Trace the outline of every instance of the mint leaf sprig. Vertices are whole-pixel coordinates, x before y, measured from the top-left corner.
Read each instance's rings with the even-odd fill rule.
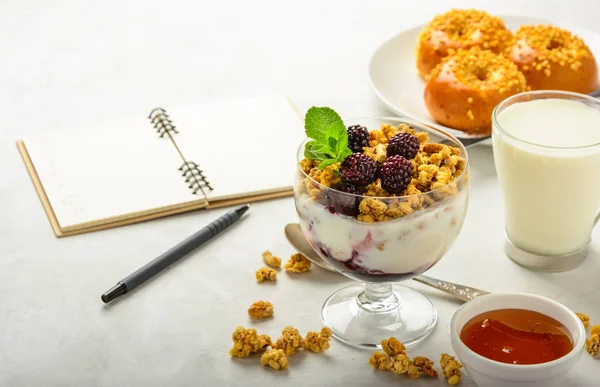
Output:
[[[341,118],[333,109],[326,107],[311,107],[307,112],[305,116],[305,130],[307,137],[313,139],[305,145],[304,156],[308,159],[319,161],[318,168],[322,169],[335,163],[343,161],[347,157],[353,153],[348,147],[348,137],[346,128]]]

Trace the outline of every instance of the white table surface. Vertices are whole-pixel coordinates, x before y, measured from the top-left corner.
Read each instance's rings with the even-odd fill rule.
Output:
[[[315,268],[308,274],[292,278],[282,273],[275,285],[256,285],[253,272],[261,265],[261,251],[268,249],[286,258],[293,252],[281,234],[284,224],[297,220],[291,197],[254,205],[250,216],[229,232],[108,308],[100,302],[100,293],[219,214],[221,210],[188,214],[112,230],[56,240],[13,142],[25,134],[80,123],[83,131],[86,124],[142,111],[159,104],[164,106],[275,91],[287,92],[303,112],[312,105],[329,105],[346,117],[384,114],[368,87],[366,68],[370,54],[378,44],[403,29],[423,22],[451,7],[476,6],[498,14],[522,14],[573,23],[599,31],[600,2],[592,0],[498,1],[360,1],[350,0],[328,1],[85,1],[6,0],[0,3],[0,109],[2,116],[0,152],[0,386],[105,386],[290,385],[330,386],[394,385],[445,386],[444,380],[413,380],[372,370],[367,363],[371,352],[352,349],[334,341],[325,355],[299,354],[291,358],[289,372],[276,372],[260,367],[258,359],[230,360],[231,333],[236,325],[254,326],[276,338],[283,327],[292,324],[304,332],[320,328],[320,308],[327,295],[351,281]],[[445,258],[427,274],[496,292],[509,291],[532,292],[553,298],[600,321],[600,255],[593,252],[581,267],[563,274],[539,274],[514,265],[502,252],[503,224],[502,204],[489,146],[472,149],[472,192],[469,211],[462,233]],[[412,282],[407,285],[426,291],[438,309],[440,319],[433,334],[410,352],[438,359],[440,352],[450,351],[449,320],[460,303]],[[578,365],[562,379],[564,385],[597,386],[600,364],[585,353]],[[277,309],[275,319],[252,325],[246,314],[247,306],[259,299],[271,300]],[[593,248],[600,251],[600,229],[595,230]],[[461,385],[474,386],[466,376]]]

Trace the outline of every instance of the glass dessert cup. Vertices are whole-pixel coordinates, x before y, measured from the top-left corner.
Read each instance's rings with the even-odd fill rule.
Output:
[[[442,143],[457,148],[464,163],[453,180],[431,191],[404,196],[382,197],[348,194],[324,185],[308,175],[299,162],[304,159],[305,140],[299,147],[294,199],[302,230],[308,241],[321,257],[339,272],[358,282],[334,292],[325,302],[322,308],[322,322],[330,328],[337,339],[352,346],[366,348],[381,348],[380,341],[393,336],[408,346],[421,341],[435,328],[437,313],[432,303],[424,295],[397,282],[408,280],[426,271],[441,259],[458,236],[466,215],[469,191],[467,154],[463,145],[453,136],[408,119],[382,117],[345,121],[346,126],[359,124],[371,130],[379,129],[383,124],[397,125],[408,124],[417,132],[428,132],[430,143]],[[368,219],[363,216],[367,207],[379,213],[378,219]]]

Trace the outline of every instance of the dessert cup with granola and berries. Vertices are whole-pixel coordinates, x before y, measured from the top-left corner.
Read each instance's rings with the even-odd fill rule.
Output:
[[[423,273],[440,260],[451,246],[459,233],[466,215],[469,192],[467,155],[464,146],[451,135],[408,119],[378,118],[344,122],[347,138],[324,140],[319,133],[313,134],[321,143],[329,142],[332,148],[347,141],[348,152],[331,152],[330,161],[319,155],[323,148],[309,138],[299,148],[294,199],[302,230],[309,242],[322,258],[344,275],[361,283],[343,288],[329,297],[322,309],[323,323],[332,329],[334,337],[354,346],[377,348],[384,337],[395,336],[408,346],[423,339],[435,326],[437,315],[432,303],[420,293],[396,283]]]

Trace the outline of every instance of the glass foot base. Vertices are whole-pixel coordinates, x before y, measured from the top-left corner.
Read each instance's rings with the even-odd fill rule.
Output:
[[[505,251],[509,258],[518,264],[526,268],[539,271],[550,272],[561,272],[571,270],[578,266],[584,261],[588,254],[588,248],[587,246],[578,251],[569,254],[554,256],[547,256],[534,254],[521,249],[512,243],[508,237],[505,238]]]
[[[364,297],[365,285],[361,284],[354,284],[337,291],[326,300],[322,308],[322,322],[331,329],[334,337],[347,344],[355,347],[372,349],[381,348],[380,342],[384,339],[394,336],[406,346],[414,345],[425,338],[434,328],[437,321],[437,313],[433,305],[428,298],[416,291],[401,285],[393,284],[393,293],[399,303],[397,307],[384,307],[377,311],[370,307],[366,307],[361,304],[361,298]]]

